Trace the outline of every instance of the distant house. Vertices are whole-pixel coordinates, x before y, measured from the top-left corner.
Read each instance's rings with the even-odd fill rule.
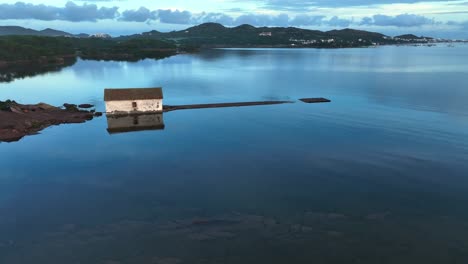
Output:
[[[163,112],[163,97],[162,88],[132,88],[130,89],[105,89],[104,94],[104,99],[106,106],[106,113],[116,114],[121,113],[133,113],[156,112]]]
[[[100,38],[107,39],[112,38],[112,36],[108,34],[104,33],[95,33],[97,34],[93,34],[88,37],[95,38]]]
[[[259,32],[259,36],[264,36],[265,37],[266,36],[271,37],[272,36],[272,32],[261,32],[260,34]]]

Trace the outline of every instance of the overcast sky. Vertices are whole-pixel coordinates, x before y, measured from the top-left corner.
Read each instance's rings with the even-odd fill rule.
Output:
[[[217,22],[229,27],[247,23],[257,26],[291,26],[323,30],[347,27],[381,32],[390,35],[408,33],[454,38],[468,38],[468,0],[431,1],[395,0],[311,0],[194,0],[190,1],[176,0],[77,0],[70,1],[56,0],[31,0],[23,2],[8,0],[1,0],[0,5],[0,25],[17,25],[37,29],[52,28],[75,33],[108,33],[115,35],[138,33],[155,29],[161,31],[177,30],[205,22]]]

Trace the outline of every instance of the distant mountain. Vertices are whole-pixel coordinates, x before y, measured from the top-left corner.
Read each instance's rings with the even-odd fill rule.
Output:
[[[234,47],[297,47],[330,48],[366,47],[368,46],[398,44],[419,43],[426,43],[435,41],[434,39],[426,37],[420,37],[410,34],[398,36],[393,38],[380,33],[351,29],[324,31],[304,29],[292,27],[256,27],[246,24],[235,27],[226,27],[217,23],[206,23],[195,26],[183,30],[168,32],[160,32],[155,30],[138,34],[113,38],[116,41],[135,39],[167,40],[176,42],[180,49],[189,50],[195,50],[199,48]],[[112,39],[108,34],[98,34],[90,35],[82,33],[75,35],[69,33],[48,28],[40,31],[16,26],[0,26],[0,36],[5,35],[22,35],[45,36],[53,37],[60,36],[83,38],[103,38]]]
[[[81,33],[74,36],[77,36],[75,37],[82,38],[87,38],[91,35],[85,33]]]
[[[256,27],[246,24],[231,28],[215,23],[205,23],[200,25],[188,28],[184,30],[168,32],[151,31],[140,34],[119,37],[120,40],[137,38],[160,39],[167,39],[175,41],[180,45],[186,47],[276,47],[307,47],[330,48],[361,47],[365,46],[407,43],[407,39],[398,39],[390,37],[380,33],[350,29],[324,31],[304,29],[292,27]],[[411,40],[417,40],[409,35],[405,35]]]
[[[64,36],[73,37],[76,36],[67,32],[56,30],[48,28],[40,31],[32,29],[22,27],[18,26],[0,26],[0,36],[11,35],[21,35],[42,36],[47,36],[51,37]]]
[[[17,26],[0,26],[0,35],[34,35],[38,34],[38,31],[30,29]]]
[[[419,38],[418,36],[411,34],[403,34],[405,35],[400,35],[395,37],[395,38],[409,40],[417,40],[428,39],[432,39],[434,38],[421,36]]]
[[[348,29],[344,29],[342,30],[333,30],[326,32],[328,34],[339,38],[348,39],[357,39],[355,38],[362,39],[366,39],[376,41],[381,41],[382,39],[389,38],[389,37],[383,34],[379,33],[360,30]]]
[[[73,36],[75,35],[66,32],[52,29],[48,28],[41,31],[38,31],[39,35],[44,36],[53,36],[51,37],[60,36]]]

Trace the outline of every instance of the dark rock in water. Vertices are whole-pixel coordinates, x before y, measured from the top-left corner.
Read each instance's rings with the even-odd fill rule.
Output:
[[[301,98],[303,99],[298,99],[301,101],[307,103],[322,103],[331,102],[331,100],[324,98]]]
[[[67,103],[63,104],[63,105],[66,111],[73,112],[79,112],[79,110],[76,104],[70,104]]]
[[[96,112],[95,111],[94,116],[99,117],[103,115],[103,113],[101,112]]]
[[[95,106],[91,104],[81,104],[77,106],[80,108],[87,109],[92,108]]]
[[[86,118],[86,120],[92,120],[94,118],[94,114],[93,113],[89,113],[89,112],[83,116],[85,117],[83,118]],[[79,118],[80,118],[80,116],[76,117]]]
[[[64,103],[63,105],[65,108],[76,107],[78,106],[75,104]]]

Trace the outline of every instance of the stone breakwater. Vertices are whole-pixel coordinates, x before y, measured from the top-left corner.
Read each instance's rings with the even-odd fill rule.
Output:
[[[198,104],[184,105],[165,105],[163,108],[163,112],[175,111],[176,110],[199,109],[214,108],[237,107],[253,106],[270,105],[285,104],[290,103],[294,103],[294,101],[255,101],[253,102],[246,102],[224,103]],[[326,103],[331,102],[331,100],[324,98],[303,98],[299,100],[305,103]]]

